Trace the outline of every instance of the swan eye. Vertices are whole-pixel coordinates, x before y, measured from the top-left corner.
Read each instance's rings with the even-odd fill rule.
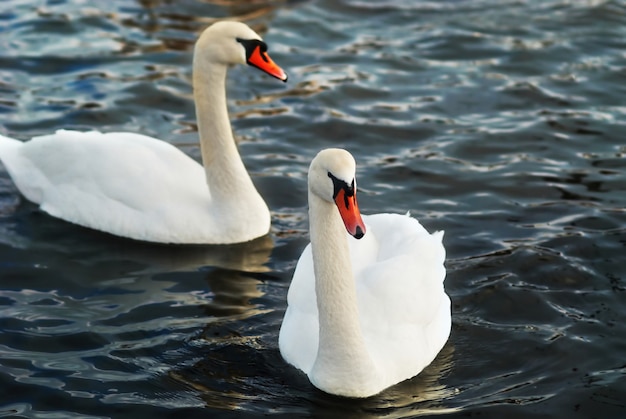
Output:
[[[249,60],[252,55],[257,47],[259,48],[259,54],[264,61],[268,61],[265,53],[266,53],[268,48],[266,43],[260,40],[254,39],[248,40],[246,39],[236,38],[237,42],[242,44],[246,52],[246,58]]]
[[[333,194],[333,199],[335,199],[340,191],[343,190],[345,191],[345,196],[350,197],[354,196],[355,192],[354,184],[354,178],[349,186],[345,181],[341,180],[336,177],[330,172],[328,172],[328,177],[332,179],[334,189]]]

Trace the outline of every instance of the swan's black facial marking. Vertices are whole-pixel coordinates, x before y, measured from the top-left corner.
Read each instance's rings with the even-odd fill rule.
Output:
[[[262,59],[266,62],[268,61],[266,54],[268,48],[266,43],[260,40],[254,39],[246,39],[236,38],[237,42],[242,44],[246,52],[246,60],[250,65],[250,59],[256,48],[259,47],[260,49],[260,55]]]
[[[341,180],[336,177],[330,172],[328,172],[328,176],[333,182],[334,191],[333,192],[333,200],[335,200],[338,194],[341,190],[345,190],[344,198],[344,202],[346,209],[349,209],[349,202],[348,198],[355,195],[354,180],[353,178],[351,185],[348,185],[345,181]]]
[[[334,189],[333,194],[333,200],[339,212],[341,218],[348,233],[357,239],[363,238],[366,228],[361,216],[358,206],[356,196],[356,185],[354,177],[349,185],[346,181],[341,180],[334,176],[331,172],[327,172],[328,177],[332,180]]]

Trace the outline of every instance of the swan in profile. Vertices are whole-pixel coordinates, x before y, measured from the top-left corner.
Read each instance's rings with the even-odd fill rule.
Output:
[[[119,236],[148,242],[190,244],[228,244],[249,241],[269,233],[271,212],[256,189],[240,157],[232,132],[227,110],[225,82],[228,65],[249,64],[282,81],[288,80],[285,72],[272,61],[260,36],[244,23],[222,20],[205,29],[196,42],[193,59],[193,85],[198,129],[203,166],[169,143],[140,134],[124,132],[107,133],[60,130],[53,134],[35,137],[26,143],[0,135],[0,158],[20,192],[29,200],[39,205],[41,210],[51,215],[73,223]]]
[[[327,149],[320,152],[311,163],[308,176],[309,193],[310,243],[304,250],[297,264],[288,293],[288,305],[279,334],[279,348],[284,360],[306,373],[313,385],[330,394],[358,398],[372,396],[393,385],[418,374],[433,361],[448,339],[451,327],[450,300],[444,290],[445,270],[444,266],[445,250],[442,244],[443,232],[429,234],[417,220],[407,215],[391,214],[360,215],[356,199],[355,162],[351,154],[341,149]]]

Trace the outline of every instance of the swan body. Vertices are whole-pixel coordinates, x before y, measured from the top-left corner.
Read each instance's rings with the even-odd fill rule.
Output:
[[[417,220],[407,215],[379,214],[361,217],[356,203],[355,162],[346,150],[329,149],[321,151],[311,164],[309,172],[309,205],[311,242],[304,250],[297,264],[288,294],[288,307],[279,333],[279,348],[284,359],[307,374],[313,385],[328,393],[349,397],[366,397],[374,395],[388,387],[416,375],[432,362],[447,340],[451,329],[450,301],[443,288],[445,250],[442,243],[443,232],[429,234]]]
[[[26,143],[0,135],[0,158],[20,192],[29,200],[39,205],[43,212],[70,222],[123,237],[150,242],[186,244],[226,244],[249,241],[269,233],[270,211],[251,181],[238,152],[228,117],[225,88],[227,66],[235,64],[250,64],[285,82],[288,77],[267,55],[265,42],[244,23],[223,21],[213,24],[202,33],[195,46],[193,73],[194,95],[203,166],[167,142],[139,134],[122,132],[116,133],[84,132],[60,130],[53,134],[35,137]]]

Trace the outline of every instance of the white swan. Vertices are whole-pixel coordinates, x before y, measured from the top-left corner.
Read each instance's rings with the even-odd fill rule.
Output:
[[[280,330],[279,347],[284,359],[307,374],[313,385],[327,393],[350,397],[369,397],[392,385],[416,375],[431,363],[448,339],[451,327],[450,301],[443,288],[445,250],[442,244],[443,231],[430,234],[413,218],[407,215],[381,214],[361,217],[356,200],[355,163],[349,152],[339,149],[328,149],[320,152],[311,163],[308,176],[309,189],[310,243],[299,258],[288,294],[288,307]],[[358,240],[348,236],[344,229]]]
[[[225,88],[226,73],[229,65],[247,63],[283,81],[287,81],[287,75],[267,55],[267,47],[258,34],[241,22],[222,21],[212,25],[203,32],[196,43],[193,61],[193,81],[199,137],[204,168],[171,144],[147,136],[131,133],[78,132],[62,130],[24,142],[0,136],[0,157],[18,189],[27,199],[40,205],[41,210],[66,221],[119,236],[150,242],[192,244],[225,244],[249,241],[268,233],[270,226],[270,214],[267,206],[255,188],[237,150],[228,117]]]

